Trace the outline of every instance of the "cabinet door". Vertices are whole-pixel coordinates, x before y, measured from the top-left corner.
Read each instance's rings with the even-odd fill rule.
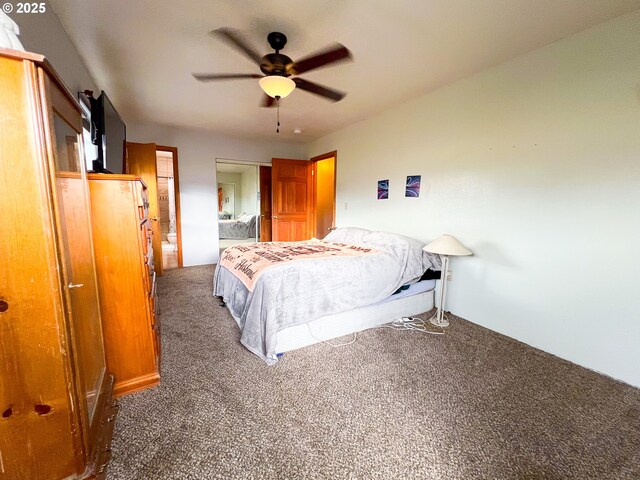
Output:
[[[42,80],[49,99],[49,140],[53,163],[52,170],[55,209],[61,264],[68,305],[69,331],[73,343],[78,385],[77,394],[86,401],[81,401],[81,408],[85,408],[89,419],[87,429],[92,430],[95,411],[106,371],[106,366],[99,306],[91,230],[88,189],[82,145],[81,113],[58,87],[44,76]]]

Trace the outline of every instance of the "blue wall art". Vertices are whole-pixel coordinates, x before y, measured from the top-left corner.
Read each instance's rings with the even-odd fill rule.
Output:
[[[421,178],[420,174],[415,176],[407,176],[406,183],[405,197],[419,197],[420,191]]]
[[[378,187],[377,196],[378,200],[384,199],[388,199],[389,187],[389,179],[384,179],[386,180],[379,180],[378,183]]]

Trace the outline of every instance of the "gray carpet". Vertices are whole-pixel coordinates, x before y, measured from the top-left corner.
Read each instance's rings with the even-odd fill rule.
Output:
[[[121,398],[108,479],[636,479],[640,478],[640,391],[539,351],[456,317],[444,337],[381,328],[361,333],[353,345],[338,349],[322,344],[286,354],[278,364],[270,368],[239,344],[239,330],[228,312],[211,297],[212,266],[171,270],[159,283],[163,339],[162,384],[158,388]]]

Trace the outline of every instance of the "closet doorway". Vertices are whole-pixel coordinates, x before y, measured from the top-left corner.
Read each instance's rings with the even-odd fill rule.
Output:
[[[183,263],[182,256],[182,248],[178,172],[177,147],[156,146],[156,161],[159,217],[162,248],[162,261],[163,269],[182,267]]]
[[[216,159],[217,197],[217,206],[219,241],[219,254],[230,246],[239,244],[266,241],[261,214],[261,196],[270,199],[270,192],[264,192],[260,176],[265,176],[265,169],[270,170],[270,165],[223,159]]]

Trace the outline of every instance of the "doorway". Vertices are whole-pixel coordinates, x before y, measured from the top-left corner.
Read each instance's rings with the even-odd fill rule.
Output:
[[[156,160],[158,203],[163,269],[177,268],[183,266],[179,192],[177,147],[156,146]]]
[[[323,155],[312,158],[314,179],[313,197],[314,211],[314,236],[317,238],[324,238],[329,232],[335,228],[336,202],[336,166],[337,152],[333,151]]]

